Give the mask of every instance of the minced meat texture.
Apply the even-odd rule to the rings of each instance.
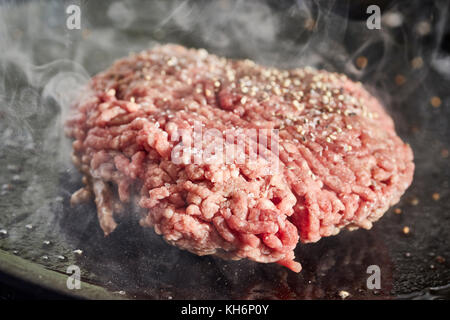
[[[93,77],[67,123],[67,134],[73,138],[73,161],[83,173],[85,186],[71,197],[73,205],[94,195],[101,227],[107,236],[117,226],[116,215],[132,214],[123,207],[132,204],[140,214],[140,225],[151,227],[168,242],[199,255],[215,254],[228,259],[246,258],[263,263],[276,262],[298,272],[302,266],[294,260],[294,250],[298,242],[316,242],[322,237],[337,234],[341,228],[369,228],[388,208],[396,203],[412,181],[414,168],[412,149],[396,135],[393,122],[378,101],[361,86],[343,75],[310,68],[283,70],[261,66],[249,60],[231,60],[209,54],[204,50],[187,49],[177,45],[165,45],[118,60],[107,70]],[[209,162],[194,163],[174,161],[173,152],[182,140],[180,129],[192,135],[196,123],[200,123],[203,130],[216,128],[219,132],[232,131],[236,138],[225,142],[225,148],[233,146],[246,129],[268,129],[269,135],[278,132],[278,143],[276,153],[272,145],[263,145],[262,156],[253,161]],[[245,140],[243,154],[249,158],[261,142],[254,138]],[[279,162],[277,170],[266,170],[274,156]],[[203,139],[201,148],[209,147],[215,140]]]

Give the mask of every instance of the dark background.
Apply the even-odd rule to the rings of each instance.
[[[450,228],[449,149],[450,119],[450,30],[449,1],[117,1],[3,1],[0,8],[0,226],[8,234],[0,234],[0,250],[62,274],[71,263],[80,266],[83,280],[130,298],[173,299],[252,299],[263,298],[286,299],[339,299],[338,292],[344,289],[351,294],[349,299],[434,298],[449,298],[450,270],[449,232]],[[299,245],[295,253],[303,266],[303,272],[295,274],[279,266],[258,264],[248,261],[229,262],[213,257],[198,257],[166,244],[150,230],[142,230],[135,221],[124,221],[112,235],[105,239],[98,225],[93,203],[72,209],[68,204],[69,195],[81,186],[79,175],[70,162],[70,143],[63,136],[62,124],[72,97],[89,76],[107,67],[117,58],[167,41],[206,49],[210,52],[235,58],[249,58],[261,63],[281,67],[312,66],[345,73],[355,80],[361,81],[382,100],[395,121],[398,133],[414,149],[416,168],[414,182],[397,206],[388,211],[372,230],[344,231],[339,235],[313,244]],[[66,297],[61,291],[49,290],[53,284],[12,277],[5,269],[0,275],[0,296],[4,299]],[[67,4],[79,3],[82,14],[81,30],[68,30],[65,26]],[[374,264],[381,267],[383,285],[379,291],[366,289],[367,267]],[[378,3],[383,16],[380,30],[368,30],[366,7]],[[406,225],[412,230],[407,235],[402,232]],[[402,214],[394,214],[394,208],[402,209]],[[439,193],[439,200],[432,199],[435,193]]]

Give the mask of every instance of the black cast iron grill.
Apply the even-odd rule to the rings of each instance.
[[[450,147],[450,66],[448,8],[447,0],[412,5],[409,1],[382,1],[378,3],[383,12],[399,13],[404,21],[397,27],[385,19],[380,30],[368,30],[365,25],[367,3],[363,1],[351,6],[346,1],[246,2],[222,1],[213,2],[165,1],[156,2],[128,1],[115,3],[87,1],[80,3],[84,19],[81,30],[65,30],[65,2],[15,2],[10,1],[0,6],[1,22],[5,30],[0,39],[0,247],[1,254],[11,254],[60,273],[65,273],[68,265],[76,264],[81,268],[83,280],[131,298],[182,299],[186,298],[213,299],[265,298],[290,299],[339,298],[338,291],[347,290],[353,298],[449,298],[450,270],[449,230],[450,226],[450,170],[448,154]],[[261,63],[289,67],[312,64],[317,67],[346,73],[355,80],[360,80],[385,102],[396,123],[397,131],[414,149],[416,168],[414,182],[397,207],[403,212],[395,215],[393,207],[370,231],[345,232],[314,244],[299,245],[295,254],[302,260],[303,271],[298,275],[275,265],[263,265],[248,261],[226,261],[213,257],[199,257],[166,244],[150,230],[144,230],[134,221],[123,221],[114,233],[105,239],[99,227],[93,202],[73,209],[69,204],[70,194],[81,186],[81,177],[70,161],[70,144],[63,136],[62,125],[73,88],[123,55],[149,47],[156,42],[175,42],[188,46],[203,47],[214,53],[234,57],[254,59]],[[380,290],[369,290],[366,284],[369,265],[378,265],[382,271]],[[364,69],[356,61],[362,56],[368,60]],[[404,226],[410,227],[410,234],[404,234]],[[5,278],[10,270],[2,270]]]

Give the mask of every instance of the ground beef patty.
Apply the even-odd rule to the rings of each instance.
[[[314,242],[323,237],[337,234],[342,227],[367,229],[391,206],[396,203],[412,181],[414,167],[412,150],[396,135],[393,122],[376,99],[367,92],[360,83],[352,82],[344,75],[309,68],[284,70],[260,66],[249,60],[230,60],[209,54],[204,50],[187,49],[176,45],[165,45],[116,61],[112,67],[94,77],[67,123],[67,134],[73,138],[74,162],[84,174],[85,187],[73,195],[72,204],[95,197],[101,227],[106,236],[115,229],[117,216],[130,214],[133,205],[141,215],[141,226],[151,227],[168,242],[199,255],[214,254],[231,259],[247,258],[262,263],[276,262],[298,272],[302,266],[294,260],[294,249],[299,241]],[[234,138],[224,143],[224,150],[244,140],[240,154],[248,158],[258,150],[263,155],[250,161],[201,161],[197,164],[190,161],[200,152],[186,136],[193,133],[196,122],[203,130],[214,129],[220,133],[231,131]],[[266,130],[271,141],[277,136],[277,146],[263,144],[261,138],[241,139],[250,129]],[[190,151],[181,163],[173,160],[175,148],[180,145]],[[200,144],[202,148],[218,144],[210,138],[204,138]],[[279,162],[276,170],[265,170],[275,157]]]

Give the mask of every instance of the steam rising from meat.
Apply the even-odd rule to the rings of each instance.
[[[2,68],[14,62],[27,75],[36,74],[33,65],[44,65],[38,72],[47,69],[53,70],[55,77],[59,69],[63,72],[67,65],[55,66],[54,61],[67,59],[77,66],[74,71],[86,79],[88,73],[92,75],[109,65],[112,60],[130,52],[149,48],[157,42],[180,42],[172,39],[184,39],[182,44],[197,47],[203,47],[214,53],[226,56],[250,58],[260,63],[282,67],[294,67],[310,65],[343,72],[372,85],[387,80],[384,70],[397,50],[395,36],[400,32],[404,32],[403,37],[410,37],[413,52],[402,52],[396,53],[405,56],[406,63],[416,55],[431,54],[437,59],[432,61],[441,67],[446,58],[438,49],[446,29],[446,5],[442,2],[436,2],[433,12],[420,12],[410,4],[407,9],[394,4],[386,12],[381,30],[369,30],[365,24],[365,7],[361,8],[359,17],[363,20],[347,20],[349,7],[346,1],[298,1],[279,9],[275,3],[256,1],[208,1],[204,2],[176,1],[157,1],[151,6],[142,5],[139,1],[117,1],[108,3],[80,2],[82,30],[68,30],[65,23],[67,16],[65,10],[67,3],[41,1],[18,5],[4,4],[0,7],[1,29],[0,41]],[[433,32],[434,51],[422,52],[421,39]],[[418,22],[414,31],[402,30],[403,19],[413,19]],[[369,60],[367,67],[362,69],[355,66],[355,59],[364,54]],[[42,88],[50,78],[28,83],[33,87]],[[349,51],[344,48],[350,37],[353,50]],[[396,23],[392,22],[393,11],[398,18]],[[47,91],[49,96],[54,97],[58,93]],[[443,73],[449,73],[448,68],[441,68]],[[67,103],[63,101],[62,108],[68,108]],[[429,15],[433,15],[433,20],[427,20]],[[84,72],[78,65],[88,70]]]
[[[434,120],[428,111],[429,97],[443,88],[440,82],[424,81],[431,71],[450,79],[450,54],[442,49],[442,42],[448,30],[447,3],[439,0],[428,10],[422,10],[419,4],[391,3],[390,7],[382,7],[382,13],[395,11],[417,28],[404,28],[402,24],[388,24],[384,18],[381,30],[367,30],[365,23],[365,7],[360,9],[359,19],[349,19],[350,6],[344,1],[298,1],[287,5],[257,1],[218,1],[214,2],[168,1],[157,1],[147,6],[143,1],[80,1],[82,16],[82,30],[68,30],[65,25],[67,4],[77,1],[32,1],[19,4],[3,3],[0,7],[0,78],[0,153],[15,152],[13,147],[24,146],[32,151],[54,152],[57,148],[58,170],[70,169],[70,147],[62,133],[62,124],[73,97],[90,76],[107,67],[113,60],[130,52],[150,48],[156,43],[175,42],[188,46],[203,47],[214,53],[230,57],[250,58],[260,63],[280,67],[312,66],[345,73],[355,80],[360,80],[379,95],[387,106],[398,105],[420,87],[430,94],[416,98],[424,105],[421,117],[424,126]],[[406,120],[398,109],[390,109],[401,134],[408,130]],[[421,56],[425,62],[421,68],[411,68],[411,59]],[[355,61],[362,56],[367,57],[367,66],[360,68]],[[443,136],[448,132],[448,122],[439,123]],[[395,81],[399,75],[407,80],[401,86]],[[405,48],[397,45],[399,38],[409,44]],[[418,138],[417,143],[428,143],[424,134]],[[432,43],[427,48],[423,43]],[[391,61],[401,62],[392,65]]]

